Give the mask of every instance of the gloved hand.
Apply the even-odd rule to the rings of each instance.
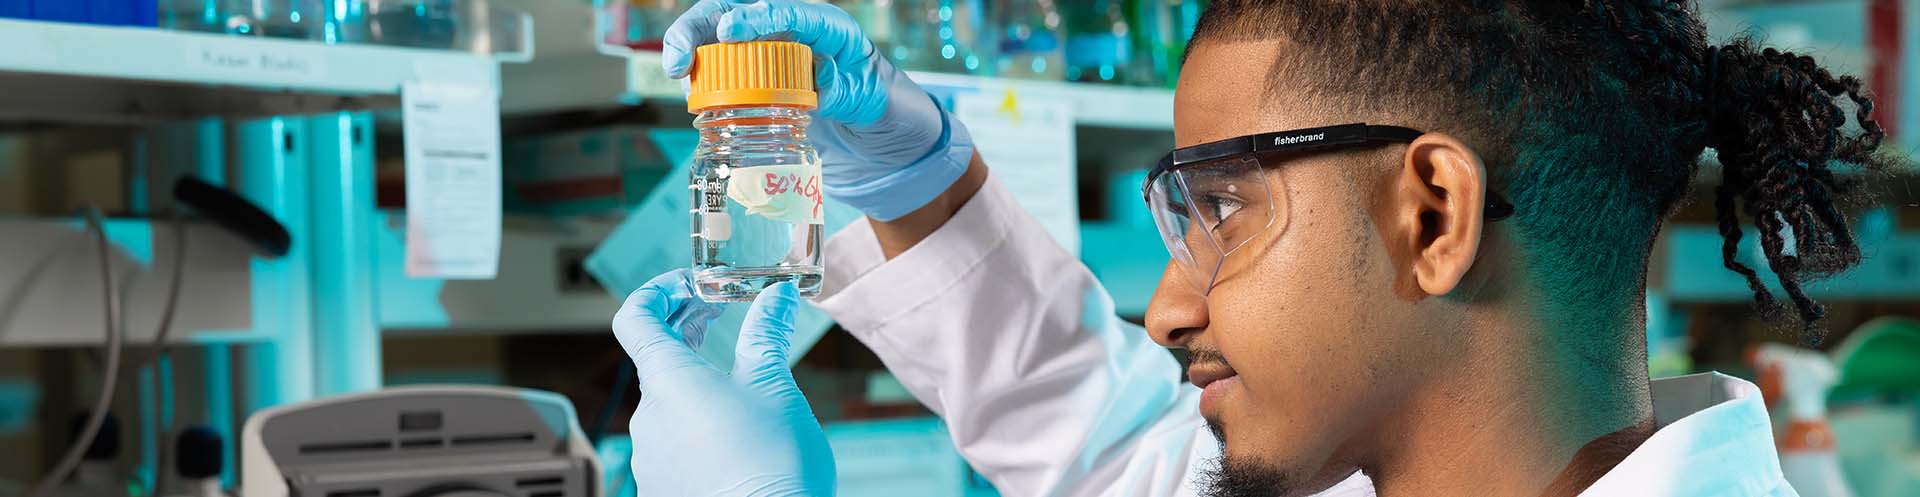
[[[880,54],[851,16],[835,6],[794,0],[703,0],[677,19],[664,35],[663,67],[670,78],[685,78],[692,65],[694,48],[709,43],[783,39],[805,44],[814,49],[819,106],[808,132],[822,158],[825,193],[880,221],[889,221],[913,212],[946,190],[967,168],[975,149],[965,128],[919,87]]]
[[[632,466],[638,495],[707,496],[833,496],[835,488],[835,470],[831,450],[822,430],[789,372],[789,338],[799,299],[794,285],[785,282],[766,288],[752,304],[741,331],[731,376],[719,371],[685,344],[673,323],[712,318],[717,307],[692,296],[689,272],[684,269],[660,275],[631,294],[613,319],[612,330],[634,363],[642,396],[628,426],[633,438]]]

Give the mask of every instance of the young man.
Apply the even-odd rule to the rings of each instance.
[[[876,351],[914,394],[946,419],[963,455],[1006,495],[1284,495],[1373,490],[1383,495],[1795,495],[1781,478],[1764,409],[1752,384],[1715,374],[1648,381],[1644,347],[1644,275],[1654,236],[1690,183],[1702,149],[1715,148],[1724,174],[1715,194],[1730,253],[1740,234],[1737,207],[1754,219],[1769,259],[1809,333],[1821,309],[1798,292],[1797,281],[1850,267],[1860,256],[1832,202],[1843,186],[1831,167],[1876,167],[1879,132],[1855,78],[1832,76],[1805,57],[1736,44],[1709,46],[1688,2],[1651,0],[1568,4],[1536,2],[1220,1],[1208,9],[1192,41],[1176,96],[1176,149],[1152,169],[1143,196],[1173,257],[1150,307],[1144,336],[1114,319],[1104,290],[988,177],[958,125],[875,53],[850,19],[831,7],[790,2],[702,2],[669,35],[668,73],[683,74],[693,44],[786,36],[816,48],[823,103],[814,137],[826,143],[827,187],[874,218],[838,234],[829,245],[829,290],[817,303]],[[770,289],[742,334],[746,371],[726,380],[688,356],[666,319],[704,306],[673,295],[685,276],[670,273],[636,292],[613,322],[648,391],[633,424],[638,452],[659,451],[634,468],[642,481],[665,481],[676,494],[832,493],[832,461],[784,367],[784,310],[794,304],[789,288]],[[1191,351],[1190,389],[1173,380],[1172,362],[1144,339]],[[1747,277],[1767,310],[1775,305],[1751,269],[1729,258],[1725,265]],[[709,441],[696,458],[682,453],[676,437]]]

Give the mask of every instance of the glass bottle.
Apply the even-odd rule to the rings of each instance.
[[[896,37],[888,54],[898,67],[907,70],[959,73],[968,73],[982,70],[991,54],[976,53],[980,45],[975,41],[985,21],[979,0],[893,0],[892,34]]]
[[[995,0],[989,10],[992,32],[982,36],[986,43],[994,45],[997,53],[993,73],[1000,77],[1057,81],[1062,79],[1065,70],[1061,29],[1061,16],[1053,0]]]
[[[320,39],[323,35],[322,22],[325,17],[323,0],[223,0],[220,4],[221,25],[216,29],[230,34],[279,38],[308,39]]]
[[[810,48],[794,42],[752,42],[705,45],[696,49],[688,103],[701,136],[690,171],[692,263],[696,293],[706,301],[751,301],[764,287],[783,281],[793,281],[803,298],[818,295],[821,283],[824,210],[819,157],[807,140],[806,129],[817,98],[812,88],[813,72]]]
[[[527,14],[509,9],[494,8],[490,0],[363,0],[366,38],[351,41],[386,45],[462,51],[492,55],[503,60],[527,61],[532,58],[531,19]]]
[[[1068,80],[1085,82],[1124,83],[1125,70],[1130,63],[1133,55],[1130,43],[1130,28],[1125,13],[1124,4],[1126,0],[1087,0],[1067,3],[1068,9],[1065,15],[1068,26],[1065,58],[1067,63],[1066,76]]]
[[[1134,57],[1128,80],[1133,84],[1175,87],[1180,69],[1180,62],[1198,19],[1205,6],[1205,0],[1133,0],[1132,23]]]
[[[624,50],[632,50],[658,52],[663,48],[662,39],[667,28],[693,4],[694,0],[595,0],[596,7],[595,16],[599,42],[603,50],[610,48],[614,54]]]
[[[222,2],[218,0],[161,0],[157,7],[159,11],[159,24],[162,28],[190,31],[213,32],[225,32],[226,22]]]

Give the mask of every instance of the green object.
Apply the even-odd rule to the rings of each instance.
[[[1834,390],[1838,397],[1842,391],[1848,394],[1920,391],[1920,321],[1906,318],[1884,317],[1865,323],[1833,352],[1841,371],[1840,381]]]

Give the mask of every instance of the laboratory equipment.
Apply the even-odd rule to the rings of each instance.
[[[97,209],[89,207],[84,215],[89,231],[95,234],[100,260],[106,334],[106,357],[102,383],[92,411],[76,427],[72,445],[63,457],[29,495],[43,497],[71,473],[78,474],[81,481],[96,480],[111,472],[111,452],[117,452],[117,426],[108,413],[122,361],[124,323],[117,285],[111,268],[105,223]],[[183,177],[174,184],[173,194],[176,204],[190,208],[242,237],[271,257],[284,256],[289,249],[292,240],[284,226],[255,205],[233,192],[192,177]],[[153,352],[134,369],[141,370],[167,355],[167,339],[174,310],[177,306],[186,244],[179,210],[173,212],[175,238],[174,273],[151,348]],[[92,464],[101,458],[107,459],[106,464]]]
[[[192,426],[182,430],[177,436],[174,444],[175,478],[173,489],[163,489],[163,494],[175,497],[227,497],[221,486],[220,477],[224,464],[222,457],[222,438],[216,431],[203,426]]]
[[[1072,81],[1109,83],[1125,83],[1125,71],[1134,56],[1130,42],[1131,30],[1125,12],[1125,0],[1088,0],[1079,2],[1067,2],[1064,14],[1067,25],[1067,39],[1065,47],[1066,77]]]
[[[71,478],[60,483],[53,493],[65,497],[112,497],[126,494],[127,482],[121,478],[115,467],[119,452],[119,433],[117,419],[110,413],[106,413],[100,422],[97,432],[86,443],[85,451],[79,463],[73,470]],[[78,443],[87,427],[88,416],[84,413],[73,417],[70,438]]]
[[[0,0],[0,18],[9,18],[103,25],[155,27],[157,4],[152,0]]]
[[[879,221],[891,221],[922,207],[946,189],[967,169],[975,149],[970,135],[950,112],[885,57],[872,57],[873,49],[853,17],[832,6],[799,0],[767,0],[755,4],[758,15],[737,16],[730,30],[772,40],[804,39],[832,62],[819,65],[833,70],[817,73],[823,91],[812,117],[823,120],[808,138],[832,172],[821,179],[827,194]],[[681,20],[691,29],[676,30],[665,42],[661,64],[669,78],[681,78],[693,67],[694,48],[720,41],[690,19],[715,18],[743,5],[726,2],[702,2]]]
[[[213,32],[225,32],[226,20],[224,14],[226,1],[222,0],[161,0],[158,4],[158,25],[164,28],[188,31]]]
[[[595,453],[578,425],[573,407],[565,397],[550,392],[492,386],[419,386],[400,387],[320,399],[267,409],[248,417],[241,438],[242,495],[250,497],[323,496],[497,496],[584,497],[598,494],[600,468]]]
[[[595,0],[595,19],[597,38],[602,49],[618,54],[622,50],[633,50],[659,52],[662,47],[662,38],[666,30],[677,17],[693,4],[693,0]]]
[[[492,55],[503,60],[524,62],[531,59],[534,47],[531,17],[524,12],[494,7],[488,0],[364,0],[365,23],[364,38],[349,36],[342,41],[425,48],[457,50]]]
[[[968,73],[983,70],[983,61],[992,55],[978,53],[983,46],[976,42],[984,23],[980,0],[893,0],[892,33],[894,41],[887,55],[902,69],[954,73]]]
[[[792,281],[805,297],[819,294],[822,275],[822,227],[824,220],[820,159],[806,138],[812,110],[817,106],[811,48],[795,42],[712,43],[697,48],[690,78],[689,111],[698,114],[693,125],[702,132],[690,175],[694,281],[699,297],[709,301],[751,301],[762,288],[783,281]]]
[[[1053,0],[994,0],[989,12],[991,32],[981,36],[988,43],[995,45],[993,73],[1000,77],[1057,81],[1062,79],[1065,70],[1061,15]]]
[[[31,497],[41,497],[64,482],[70,473],[80,471],[91,474],[104,471],[99,464],[89,464],[103,459],[112,460],[112,455],[101,456],[100,451],[107,450],[117,452],[117,423],[112,422],[109,411],[120,371],[123,344],[122,311],[111,262],[108,235],[103,217],[97,208],[88,205],[84,216],[86,227],[95,237],[101,281],[105,343],[105,365],[93,408],[75,427],[71,444],[50,472],[27,494]]]
[[[1920,392],[1920,322],[1913,319],[1896,317],[1881,317],[1864,324],[1848,335],[1845,341],[1835,348],[1834,354],[1841,368],[1841,388],[1853,391],[1894,392],[1907,393]]]
[[[1134,54],[1127,78],[1131,84],[1173,87],[1177,81],[1182,58],[1205,4],[1205,0],[1132,0],[1132,41]]]
[[[503,145],[503,179],[505,183],[504,207],[507,211],[554,215],[572,215],[624,211],[632,207],[656,187],[674,166],[654,143],[653,134],[659,129],[634,126],[612,126],[574,131],[510,138]],[[685,132],[685,127],[673,126],[671,130]]]
[[[228,34],[300,39],[318,39],[323,35],[322,22],[324,17],[324,0],[226,0],[219,3],[219,25],[208,27]]]
[[[1832,359],[1820,352],[1776,343],[1763,343],[1750,350],[1751,360],[1759,374],[1758,382],[1769,406],[1783,402],[1787,405],[1787,430],[1778,438],[1781,473],[1800,495],[1808,497],[1854,497],[1841,469],[1832,428],[1827,419],[1828,392],[1840,378]]]
[[[1885,316],[1871,320],[1852,331],[1831,351],[1840,372],[1840,381],[1832,394],[1830,418],[1841,463],[1853,491],[1860,497],[1906,497],[1920,494],[1920,452],[1920,398],[1914,395],[1920,391],[1920,321],[1905,317]]]

